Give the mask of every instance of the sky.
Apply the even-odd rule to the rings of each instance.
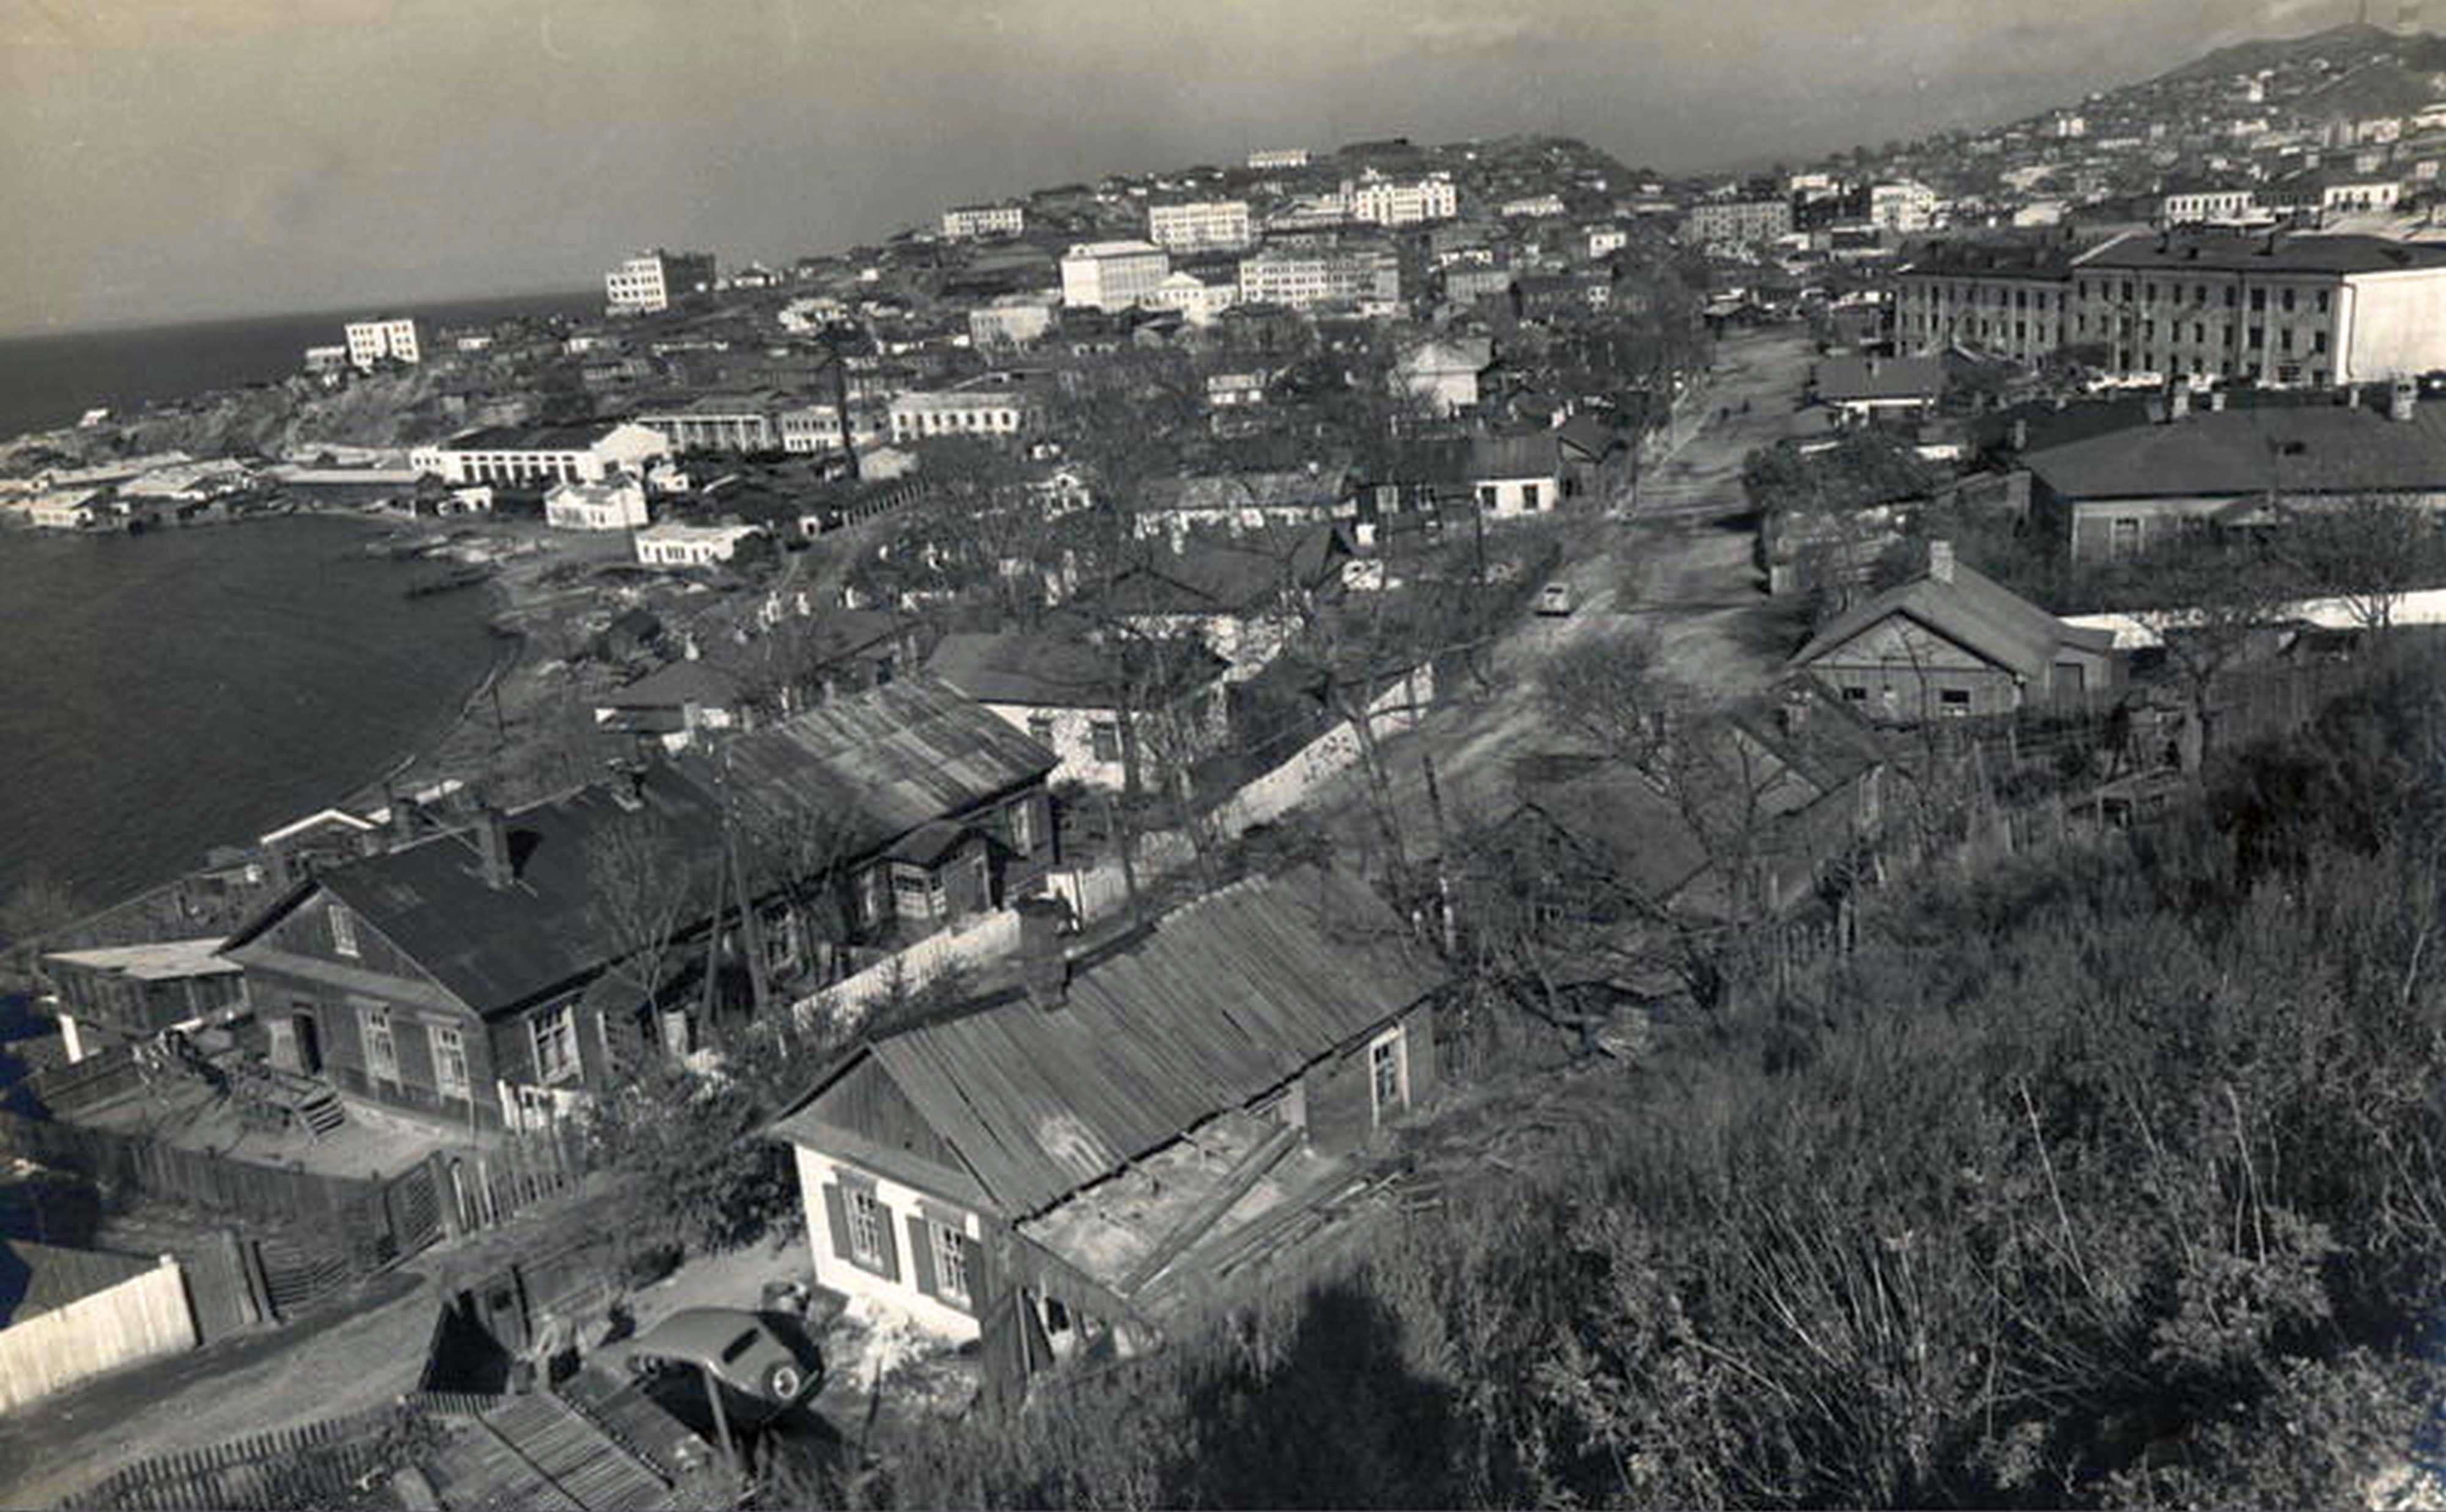
[[[2236,39],[2302,33],[2354,17],[2353,0],[0,0],[0,334],[586,287],[631,249],[668,244],[770,261],[875,239],[955,203],[1108,174],[1235,160],[1250,149],[1405,135],[1421,142],[1557,129],[1667,173],[1759,164],[2021,115],[2147,76]]]

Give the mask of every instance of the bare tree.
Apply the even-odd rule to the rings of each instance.
[[[2446,583],[2446,542],[2436,516],[2421,506],[2400,497],[2380,495],[2345,498],[2305,509],[2289,522],[2272,548],[2280,560],[2292,569],[2309,592],[2342,600],[2358,625],[2372,632],[2388,629],[2399,603],[2407,592]]]
[[[712,914],[718,871],[701,846],[691,845],[670,822],[646,810],[596,826],[588,838],[586,863],[589,918],[610,962],[605,973],[631,998],[649,1033],[663,1013],[684,1002],[685,966],[692,952],[690,939]]]

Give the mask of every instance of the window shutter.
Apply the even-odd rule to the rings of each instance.
[[[891,1209],[887,1206],[882,1209],[882,1218],[878,1227],[881,1251],[879,1272],[888,1280],[896,1281],[900,1280],[900,1270],[897,1260],[894,1229],[890,1221]]]
[[[912,1214],[906,1219],[913,1281],[920,1293],[930,1297],[940,1297],[935,1272],[928,1221],[919,1215]]]
[[[838,1185],[827,1185],[822,1189],[822,1196],[834,1255],[838,1259],[855,1262],[846,1217],[844,1193]]]

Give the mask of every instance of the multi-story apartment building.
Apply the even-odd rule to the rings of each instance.
[[[1016,438],[1031,428],[1034,406],[1031,397],[1025,391],[992,386],[903,393],[892,399],[888,411],[892,439],[896,443],[954,435],[999,439]]]
[[[678,407],[639,415],[636,422],[665,435],[676,452],[765,453],[783,449],[779,416],[785,403],[778,395],[708,395]]]
[[[1177,311],[1194,325],[1205,326],[1238,301],[1239,293],[1235,275],[1210,281],[1185,270],[1173,272],[1143,301],[1146,308]]]
[[[1066,251],[1060,264],[1064,306],[1118,311],[1129,309],[1157,289],[1170,272],[1170,255],[1160,248],[1143,240],[1118,240],[1073,245]]]
[[[1339,193],[1346,218],[1386,226],[1401,226],[1451,218],[1458,214],[1458,192],[1449,175],[1436,172],[1412,180],[1396,179],[1371,171],[1355,180],[1344,179]]]
[[[2066,345],[2071,289],[2067,277],[2074,256],[2068,245],[2052,239],[2045,241],[1947,242],[1933,245],[1898,272],[1894,295],[1894,340],[1905,354],[1934,351],[1955,345],[2032,363]]]
[[[1276,304],[1300,310],[1328,304],[1353,304],[1364,313],[1393,313],[1399,310],[1402,296],[1399,260],[1391,251],[1373,246],[1285,247],[1272,247],[1242,260],[1239,265],[1239,302],[1243,304]]]
[[[1562,215],[1567,213],[1565,204],[1558,195],[1548,193],[1519,197],[1505,201],[1497,207],[1498,218],[1540,218]]]
[[[1247,155],[1246,162],[1249,169],[1260,171],[1294,170],[1306,167],[1311,158],[1307,148],[1256,149]]]
[[[1907,234],[1924,232],[1934,226],[1938,200],[1935,192],[1928,186],[1914,181],[1903,180],[1877,184],[1869,191],[1869,221],[1879,230]]]
[[[1792,233],[1795,223],[1789,199],[1777,198],[1703,201],[1690,206],[1684,222],[1684,240],[1704,249],[1737,250],[1770,244]]]
[[[2122,371],[2251,379],[2265,385],[2320,387],[2374,381],[2446,368],[2446,246],[2398,242],[2368,236],[2293,236],[2279,232],[2263,234],[2126,234],[2081,256],[2072,267],[2072,344],[2096,343],[2108,348],[2110,364]]]
[[[806,405],[783,410],[777,417],[782,450],[787,453],[809,454],[848,450],[851,441],[860,445],[882,439],[883,430],[873,414],[853,409],[851,418],[852,431],[845,441],[837,409],[831,403]]]
[[[2159,219],[2163,226],[2178,228],[2213,224],[2242,224],[2261,216],[2255,189],[2246,186],[2186,183],[2168,186],[2160,203]]]
[[[695,293],[711,291],[716,282],[716,259],[710,252],[671,252],[657,249],[632,256],[605,275],[607,305],[612,314],[652,313],[667,309],[674,300]]]
[[[386,360],[413,365],[421,362],[421,350],[416,322],[411,318],[386,316],[348,323],[345,328],[348,362],[362,371],[368,371]]]
[[[1019,235],[1025,231],[1025,208],[1019,203],[952,207],[943,212],[941,217],[941,235],[946,241]]]
[[[966,318],[971,345],[980,348],[1009,348],[1028,345],[1046,334],[1053,325],[1057,308],[1053,299],[1033,295],[1009,295],[970,309]]]
[[[1170,252],[1183,254],[1217,251],[1241,251],[1253,242],[1250,207],[1247,200],[1234,199],[1151,204],[1148,208],[1148,238]]]

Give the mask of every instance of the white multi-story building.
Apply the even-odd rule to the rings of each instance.
[[[381,317],[348,323],[345,329],[349,363],[362,371],[369,371],[386,360],[412,365],[421,362],[421,350],[415,320],[404,317]]]
[[[779,415],[782,402],[775,396],[730,396],[707,395],[678,408],[640,415],[636,422],[663,434],[678,452],[763,453],[781,449]]]
[[[1174,253],[1191,253],[1213,251],[1241,251],[1253,242],[1250,205],[1242,199],[1152,204],[1148,209],[1149,240]]]
[[[1399,180],[1371,172],[1357,180],[1344,180],[1340,191],[1345,213],[1349,218],[1387,226],[1400,226],[1450,218],[1458,214],[1458,192],[1449,175],[1435,172],[1414,180]]]
[[[888,415],[894,442],[913,441],[946,436],[971,436],[989,439],[1017,437],[1030,428],[1032,406],[1025,391],[984,387],[964,389],[905,392],[892,399]]]
[[[544,501],[547,525],[555,529],[602,532],[643,528],[649,518],[644,485],[633,477],[620,476],[597,482],[570,481],[557,484],[546,493]]]
[[[1248,154],[1246,161],[1249,169],[1260,171],[1292,170],[1307,167],[1311,158],[1307,148],[1256,149]]]
[[[837,411],[834,404],[814,404],[784,410],[777,417],[783,452],[808,454],[847,450]],[[872,414],[853,409],[851,440],[860,447],[882,439],[883,432]]]
[[[971,308],[966,316],[971,345],[981,348],[1026,346],[1048,333],[1055,320],[1056,303],[1051,298],[1038,295],[1011,295],[994,299],[990,304]]]
[[[955,207],[942,212],[941,235],[946,241],[1018,235],[1025,231],[1025,208],[1017,203]]]
[[[635,558],[644,567],[692,568],[711,566],[729,561],[745,539],[763,534],[762,528],[750,525],[699,526],[667,522],[638,531],[632,538]]]
[[[1238,301],[1238,285],[1232,278],[1210,283],[1184,270],[1171,273],[1142,303],[1149,308],[1176,310],[1193,325],[1205,326]]]
[[[1869,221],[1878,229],[1906,234],[1928,231],[1934,225],[1939,201],[1936,193],[1929,186],[1913,181],[1904,180],[1874,185],[1871,190]]]
[[[453,485],[489,483],[517,487],[569,481],[600,482],[615,472],[640,474],[649,465],[671,456],[671,444],[662,433],[635,423],[598,423],[535,427],[501,426],[479,429],[412,450],[410,466]]]
[[[1073,245],[1060,262],[1063,302],[1066,306],[1117,311],[1130,309],[1157,289],[1170,272],[1169,253],[1143,240],[1119,240]]]
[[[1539,218],[1563,215],[1566,212],[1565,204],[1557,195],[1549,193],[1516,198],[1503,202],[1498,208],[1498,215],[1502,218]]]
[[[1401,308],[1400,261],[1391,252],[1374,247],[1305,249],[1271,248],[1242,260],[1238,266],[1240,304],[1270,303],[1301,309],[1330,303],[1353,303],[1364,313],[1394,313]]]
[[[2160,222],[2170,228],[2219,223],[2243,223],[2257,218],[2256,191],[2248,187],[2199,186],[2171,189],[2161,199]]]
[[[668,308],[673,301],[690,294],[712,291],[716,281],[716,260],[711,253],[666,252],[658,249],[632,256],[605,275],[607,304],[612,314],[653,313]]]

